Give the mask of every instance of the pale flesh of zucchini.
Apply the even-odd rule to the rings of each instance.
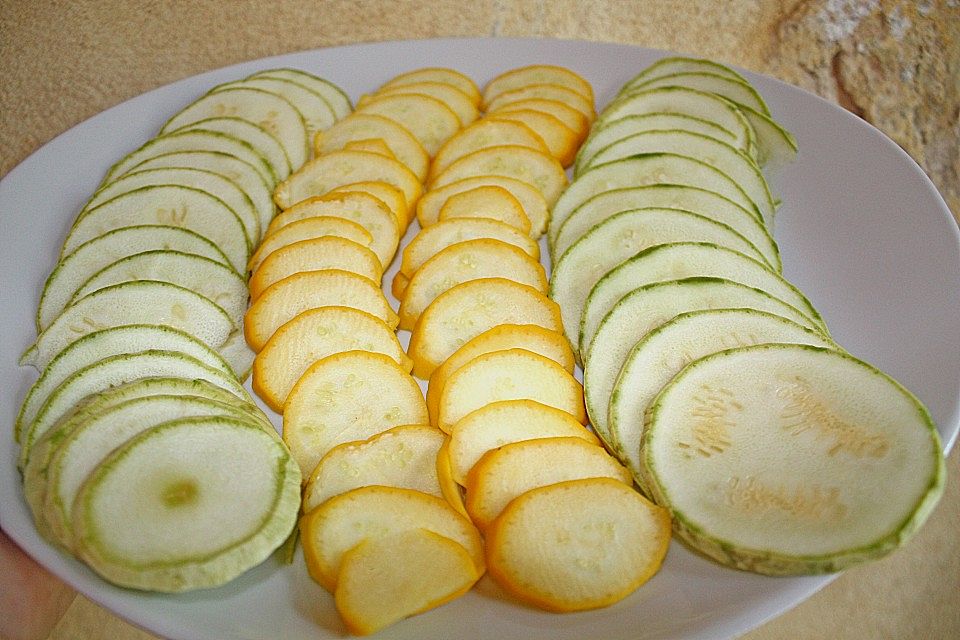
[[[48,277],[42,292],[37,315],[37,327],[39,332],[46,328],[72,300],[77,289],[93,275],[105,267],[127,256],[148,251],[167,248],[212,259],[232,269],[229,260],[211,241],[189,230],[178,227],[159,225],[144,225],[132,227],[123,227],[102,235],[80,246],[72,253],[62,259]]]
[[[336,117],[331,107],[323,97],[305,85],[293,79],[276,77],[258,76],[220,85],[218,91],[226,88],[243,87],[261,89],[281,96],[288,100],[303,117],[307,132],[308,144],[317,132],[327,129],[336,121]]]
[[[334,112],[337,119],[341,119],[350,114],[353,108],[349,98],[342,89],[330,81],[299,69],[289,68],[267,69],[256,73],[249,77],[273,77],[293,80],[310,88],[317,93],[323,96]]]
[[[651,207],[664,207],[688,210],[729,226],[755,245],[767,264],[777,272],[781,272],[781,262],[778,248],[773,238],[762,222],[748,210],[716,193],[695,187],[667,184],[657,184],[640,187],[625,187],[602,192],[592,197],[577,207],[559,228],[556,236],[551,239],[551,254],[555,259],[562,255],[574,242],[588,232],[594,225],[619,212],[631,209]]]
[[[300,472],[284,445],[260,428],[236,420],[209,417],[168,422],[143,433],[124,444],[99,465],[84,484],[73,507],[76,552],[96,571],[116,584],[155,591],[177,592],[220,585],[259,563],[283,543],[296,523],[300,500]]]
[[[550,283],[550,295],[560,306],[565,332],[574,349],[578,350],[580,323],[587,297],[595,284],[614,267],[648,247],[664,243],[688,241],[711,242],[760,258],[758,251],[741,236],[728,227],[702,216],[681,210],[649,208],[623,212],[599,224],[567,250],[554,267]]]
[[[699,160],[667,153],[641,155],[596,166],[580,175],[563,193],[553,207],[550,228],[555,233],[574,209],[595,195],[611,189],[659,184],[685,185],[712,191],[733,201],[753,214],[762,221],[759,210],[738,184],[717,169]]]
[[[658,245],[644,250],[607,273],[589,292],[580,323],[580,349],[585,349],[592,339],[600,322],[617,301],[633,289],[656,282],[698,276],[719,277],[760,289],[796,308],[826,332],[824,323],[807,298],[794,286],[756,260],[736,251],[710,243],[683,242]]]
[[[779,315],[818,332],[818,326],[801,314],[798,310],[760,290],[719,278],[695,277],[657,283],[636,289],[622,298],[604,318],[585,354],[581,354],[584,361],[584,387],[586,404],[591,423],[604,440],[608,439],[607,416],[609,401],[616,380],[631,348],[650,331],[681,313],[704,309],[731,308],[751,308]]]
[[[142,324],[118,326],[88,334],[71,344],[52,360],[29,390],[21,406],[15,425],[15,434],[18,442],[24,424],[30,424],[45,400],[62,382],[76,371],[105,358],[121,353],[133,353],[150,349],[158,349],[183,352],[214,368],[219,369],[226,374],[232,373],[230,368],[216,352],[189,334],[172,327]]]
[[[151,395],[115,405],[103,413],[77,425],[54,449],[47,468],[47,487],[45,499],[45,516],[59,542],[67,547],[72,543],[71,528],[71,517],[73,501],[84,481],[97,465],[112,451],[143,431],[168,421],[182,418],[206,416],[225,416],[264,427],[263,423],[252,418],[247,407],[236,403],[225,403],[197,396],[163,395]]]
[[[745,82],[746,78],[739,73],[727,66],[710,60],[680,56],[672,56],[657,61],[647,67],[624,85],[621,91],[628,91],[632,88],[652,79],[679,73],[706,72]]]
[[[194,292],[170,283],[154,281],[131,281],[110,286],[87,295],[66,308],[37,338],[35,342],[21,358],[20,364],[29,364],[41,370],[69,344],[92,332],[116,326],[134,324],[155,324],[183,330],[214,349],[219,348],[236,327],[224,310],[208,299]]]
[[[61,259],[69,255],[82,244],[115,229],[132,226],[155,224],[177,226],[191,230],[208,239],[222,250],[238,273],[242,273],[250,256],[252,246],[242,222],[235,212],[221,200],[204,191],[179,185],[153,185],[139,188],[119,195],[89,210],[77,220],[67,236],[62,249]]]
[[[746,81],[732,78],[706,71],[692,71],[672,74],[644,80],[626,90],[627,94],[656,88],[678,86],[691,88],[716,94],[726,98],[740,105],[744,105],[761,113],[770,114],[766,104],[754,88]]]
[[[656,398],[648,411],[641,453],[643,475],[656,501],[672,511],[675,532],[692,547],[722,563],[742,569],[776,575],[834,572],[858,562],[883,556],[904,543],[926,519],[941,494],[944,481],[944,462],[937,431],[927,411],[909,391],[875,368],[841,352],[804,345],[760,345],[721,352],[690,363]]]
[[[283,148],[277,139],[263,127],[241,118],[230,116],[222,116],[203,119],[180,127],[171,133],[177,133],[197,131],[203,132],[222,133],[244,142],[254,149],[266,162],[270,167],[278,180],[285,179],[293,170]]]
[[[734,347],[766,343],[793,343],[836,348],[832,342],[815,332],[777,315],[750,309],[714,309],[681,314],[650,332],[631,349],[616,381],[608,407],[608,428],[613,446],[621,460],[630,468],[636,480],[640,480],[640,445],[645,410],[656,395],[686,364],[701,357]]]
[[[758,207],[768,228],[772,228],[774,215],[776,207],[767,182],[756,163],[743,152],[728,144],[700,134],[679,130],[659,130],[635,133],[612,143],[600,150],[586,165],[584,169],[638,154],[665,152],[696,158],[716,168],[735,181]]]

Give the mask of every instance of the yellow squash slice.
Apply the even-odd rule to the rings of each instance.
[[[363,441],[350,442],[339,445],[327,452],[316,466],[304,489],[303,511],[307,512],[332,497],[363,486],[378,485],[412,489],[437,496],[442,496],[437,467],[438,452],[445,439],[444,434],[435,428],[425,425],[404,425],[390,429]]]
[[[304,478],[308,478],[322,457],[335,447],[346,442],[363,440],[397,426],[426,423],[426,408],[419,386],[406,370],[386,355],[365,351],[349,351],[334,354],[317,361],[308,368],[290,392],[283,408],[283,438],[300,467]]]
[[[316,361],[336,353],[359,350],[386,355],[408,373],[413,365],[404,352],[394,332],[381,319],[363,311],[343,306],[329,306],[304,311],[277,329],[253,360],[252,387],[268,405],[277,412],[282,411],[287,395],[304,372]]]
[[[570,129],[576,134],[578,146],[585,139],[589,132],[591,123],[589,118],[579,111],[560,101],[542,98],[529,98],[524,100],[519,100],[503,106],[495,111],[488,111],[487,116],[498,116],[503,113],[528,110],[539,111],[553,116]]]
[[[330,269],[295,274],[277,282],[265,289],[247,311],[244,322],[244,334],[249,345],[256,351],[260,350],[279,327],[306,310],[330,306],[349,306],[374,315],[393,329],[397,326],[398,318],[378,286],[362,276],[345,271]]]
[[[415,209],[408,207],[405,197],[402,191],[396,187],[385,182],[377,181],[362,181],[343,185],[330,191],[329,195],[347,192],[366,192],[380,200],[396,215],[397,220],[401,223],[402,231],[404,231],[415,216]]]
[[[454,161],[474,151],[491,146],[508,144],[528,147],[542,151],[549,151],[544,141],[533,131],[521,123],[488,118],[484,118],[460,131],[444,144],[433,159],[430,170],[430,180]]]
[[[540,191],[535,187],[518,179],[494,175],[481,175],[456,181],[442,187],[434,187],[417,203],[416,214],[422,228],[424,229],[437,223],[440,209],[447,199],[456,194],[482,186],[492,185],[502,187],[511,193],[522,205],[525,213],[531,222],[531,235],[538,237],[545,231],[549,216],[548,205]]]
[[[411,336],[408,352],[414,363],[413,374],[425,380],[455,351],[467,341],[497,325],[504,324],[535,324],[554,331],[562,331],[559,307],[551,300],[533,288],[507,279],[494,278],[469,281],[456,286],[437,297],[422,314]]]
[[[443,496],[449,504],[465,517],[469,518],[464,502],[463,492],[460,486],[454,478],[453,471],[449,454],[450,438],[446,436],[437,454],[437,476]]]
[[[390,148],[382,138],[366,138],[346,142],[343,148],[344,150],[367,151],[379,154],[392,159],[397,159],[395,155]]]
[[[522,124],[537,134],[541,138],[551,154],[566,168],[574,163],[581,138],[575,131],[565,124],[555,116],[545,112],[531,109],[509,109],[505,108],[484,118],[488,120],[509,121]]]
[[[459,159],[450,165],[431,182],[430,188],[435,189],[466,178],[484,175],[496,175],[514,178],[533,186],[542,194],[548,205],[552,206],[567,185],[567,177],[560,163],[548,153],[516,145],[502,145],[481,149]]]
[[[467,550],[459,543],[426,529],[418,528],[364,541],[344,555],[334,595],[335,605],[350,632],[357,635],[372,634],[406,618],[440,606],[468,592],[481,576]]]
[[[350,240],[368,248],[372,243],[373,239],[370,233],[359,224],[348,219],[328,216],[319,216],[305,219],[288,225],[267,236],[251,258],[248,264],[248,272],[254,272],[271,253],[285,246],[304,240],[328,236],[333,236]]]
[[[274,218],[267,230],[269,235],[294,222],[315,216],[340,217],[356,222],[369,231],[373,239],[370,248],[379,258],[383,267],[387,267],[397,251],[402,228],[406,228],[397,218],[396,214],[382,201],[367,192],[357,191],[310,197],[297,203]]]
[[[479,89],[472,79],[460,72],[453,69],[440,67],[429,67],[418,69],[397,75],[380,87],[383,89],[405,84],[424,82],[439,82],[452,85],[467,95],[475,105],[479,105],[481,101],[481,95]]]
[[[274,200],[281,209],[287,209],[297,202],[311,197],[323,195],[339,186],[360,181],[382,181],[395,186],[404,192],[407,203],[412,206],[418,199],[422,191],[422,186],[418,177],[400,161],[375,153],[364,151],[337,150],[320,156],[308,162],[278,185],[274,193]]]
[[[395,157],[411,171],[420,181],[427,177],[430,161],[429,156],[416,137],[400,124],[391,119],[377,115],[365,113],[352,113],[325,131],[318,133],[314,140],[314,153],[319,156],[343,149],[351,141],[373,138],[378,138],[384,141]]]
[[[472,359],[488,353],[510,349],[523,349],[546,357],[556,362],[572,375],[574,371],[575,359],[569,343],[562,334],[536,325],[503,324],[494,327],[470,340],[454,352],[430,377],[426,398],[432,424],[437,424],[439,403],[439,398],[449,376]]]
[[[473,524],[441,498],[413,490],[393,487],[370,486],[353,490],[328,500],[301,518],[300,529],[306,563],[311,577],[330,591],[335,590],[344,555],[362,542],[415,529],[425,529],[455,541],[466,549],[478,573],[482,574],[485,570],[484,553],[480,534]]]
[[[451,374],[443,387],[438,404],[438,426],[448,433],[452,426],[467,414],[489,403],[505,400],[530,399],[566,412],[585,425],[587,418],[583,400],[583,391],[579,382],[559,364],[541,355],[521,349],[509,349],[485,354],[471,360]]]
[[[505,445],[486,454],[473,466],[467,478],[467,492],[466,507],[476,525],[484,530],[512,500],[532,489],[566,481],[588,478],[608,478],[618,481],[628,488],[632,488],[632,477],[627,469],[621,465],[602,447],[578,437],[553,437],[519,441]]]
[[[414,275],[406,288],[399,310],[399,329],[412,330],[420,316],[438,295],[461,283],[482,278],[506,278],[530,286],[545,294],[547,290],[547,280],[543,267],[520,249],[498,240],[483,238],[454,244],[442,250],[421,266]]]
[[[479,116],[479,111],[476,105],[467,94],[452,85],[445,83],[424,81],[424,82],[409,83],[382,88],[375,93],[373,97],[401,94],[425,95],[439,100],[458,116],[461,127],[467,126],[474,122]],[[365,99],[361,99],[359,106],[363,105]]]
[[[448,458],[453,479],[465,487],[470,470],[487,452],[511,443],[526,440],[554,437],[578,437],[595,445],[601,444],[596,436],[567,412],[530,400],[508,400],[488,404],[466,415],[451,427],[448,449]]]
[[[490,575],[509,592],[524,602],[550,611],[565,612],[591,609],[610,605],[629,595],[658,571],[669,548],[671,525],[667,511],[651,503],[627,485],[607,478],[592,478],[558,483],[531,490],[512,501],[486,531],[487,558]]]
[[[357,113],[370,113],[391,119],[410,131],[431,157],[436,153],[443,144],[461,128],[460,119],[448,106],[438,99],[423,94],[394,94],[376,97],[366,100],[357,108]]]
[[[299,241],[281,248],[268,255],[249,280],[250,297],[254,300],[260,296],[265,289],[274,283],[298,272],[334,269],[352,272],[367,278],[378,285],[381,281],[382,271],[380,260],[369,248],[350,240],[334,236],[322,236],[322,237]]]
[[[571,107],[587,118],[588,122],[592,122],[596,116],[593,101],[574,91],[560,85],[547,83],[543,84],[532,84],[501,93],[487,104],[487,110],[494,113],[499,109],[516,103],[531,99],[553,100]]]
[[[508,224],[529,235],[531,228],[531,223],[518,200],[509,191],[498,186],[488,185],[478,187],[452,195],[442,206],[439,213],[438,221],[461,218],[487,218],[497,220]]]
[[[576,92],[592,102],[594,98],[592,86],[584,78],[567,68],[554,65],[537,64],[513,69],[499,75],[493,79],[483,88],[483,101],[486,106],[500,94],[531,85],[544,84],[560,85]]]

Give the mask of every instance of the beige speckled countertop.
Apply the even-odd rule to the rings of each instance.
[[[226,65],[281,53],[356,42],[455,36],[522,36],[573,38],[640,45],[705,56],[778,77],[839,103],[880,128],[905,148],[929,174],[956,215],[960,212],[960,8],[958,0],[745,0],[711,3],[688,0],[627,1],[527,0],[403,0],[388,3],[375,0],[223,1],[0,0],[0,176],[49,140],[75,124],[123,100],[172,81]],[[956,449],[948,460],[948,486],[940,505],[918,536],[905,548],[880,561],[851,570],[803,604],[746,635],[751,640],[782,638],[960,638],[960,460]],[[69,605],[47,637],[52,640],[152,638],[79,595]]]

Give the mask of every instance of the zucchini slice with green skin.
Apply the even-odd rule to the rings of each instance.
[[[82,298],[66,308],[37,338],[35,342],[21,357],[20,364],[28,364],[42,370],[68,345],[90,333],[111,327],[134,324],[152,324],[172,327],[184,331],[214,349],[219,348],[236,327],[223,309],[208,299],[188,289],[169,283],[154,281],[130,281],[101,289]]]
[[[610,436],[607,423],[609,400],[618,377],[628,354],[635,344],[652,330],[680,314],[697,310],[727,308],[750,308],[779,315],[819,333],[818,327],[795,308],[758,289],[719,278],[694,277],[651,284],[632,291],[622,298],[603,319],[586,353],[581,354],[584,364],[584,393],[588,413],[595,430],[606,441]]]
[[[760,289],[796,308],[825,333],[827,329],[822,319],[806,297],[793,285],[758,261],[739,252],[710,243],[682,242],[657,245],[646,249],[612,269],[595,284],[588,295],[581,319],[579,332],[581,353],[589,345],[601,321],[615,304],[631,290],[656,282],[698,276],[719,277]]]
[[[90,475],[77,496],[73,512],[74,546],[79,556],[107,580],[122,586],[161,592],[178,592],[221,585],[263,561],[282,544],[295,526],[300,504],[300,471],[284,445],[261,428],[234,419],[207,417],[171,421],[139,434],[109,455]]]
[[[247,143],[265,159],[279,180],[286,178],[293,170],[282,146],[275,136],[261,126],[238,117],[226,116],[206,118],[183,126],[170,133],[175,133],[195,131],[201,131],[225,134]]]
[[[146,160],[170,153],[188,151],[211,151],[232,155],[252,165],[268,185],[276,185],[279,180],[273,168],[262,154],[248,142],[228,134],[210,130],[182,130],[155,137],[114,164],[107,172],[101,184],[106,184]]]
[[[247,308],[248,292],[245,280],[231,268],[204,257],[182,252],[162,249],[135,254],[121,259],[105,267],[90,277],[74,295],[71,303],[99,289],[124,282],[139,280],[147,280],[167,282],[189,289],[207,298],[222,308],[236,325],[240,326]]]
[[[880,557],[902,545],[922,525],[942,494],[945,472],[940,440],[927,410],[908,390],[875,368],[842,352],[805,345],[768,344],[727,350],[689,363],[657,396],[648,410],[641,450],[641,471],[656,502],[671,510],[676,534],[694,549],[730,567],[774,575],[811,574],[839,571],[855,563]]]
[[[757,157],[758,161],[765,170],[770,173],[778,171],[795,160],[799,148],[793,135],[770,117],[745,105],[737,105],[748,121],[756,134]]]
[[[217,349],[218,352],[231,368],[234,374],[241,382],[246,381],[250,374],[256,354],[248,345],[241,329],[236,329],[228,336],[226,341]]]
[[[713,93],[685,87],[672,86],[619,94],[603,111],[594,124],[594,128],[604,127],[617,120],[632,115],[656,113],[672,113],[691,116],[711,121],[736,135],[736,142],[734,146],[752,151],[755,147],[754,131],[744,115],[738,110],[734,104]]]
[[[323,96],[317,93],[307,86],[294,79],[263,76],[256,76],[220,85],[213,91],[219,91],[229,88],[256,88],[275,93],[287,99],[301,114],[306,125],[308,146],[313,139],[316,133],[326,129],[336,122],[337,118],[332,108]]]
[[[640,187],[625,187],[602,192],[590,198],[575,209],[560,227],[551,247],[551,255],[555,261],[577,240],[584,235],[595,225],[617,213],[630,209],[657,207],[681,209],[693,212],[727,225],[747,239],[761,254],[766,264],[779,273],[782,267],[778,247],[770,233],[763,224],[749,211],[718,194],[694,187],[668,184],[657,184]]]
[[[624,85],[622,91],[627,91],[651,79],[683,73],[700,72],[710,73],[746,83],[748,82],[745,77],[731,68],[723,64],[709,60],[682,56],[674,56],[661,59],[647,67]]]
[[[216,151],[181,151],[164,154],[145,160],[131,168],[130,172],[158,168],[172,168],[183,167],[201,169],[217,173],[235,182],[250,198],[257,212],[261,230],[265,231],[277,210],[272,198],[273,185],[268,183],[250,163],[230,154]]]
[[[188,187],[208,193],[225,203],[239,218],[244,228],[247,238],[251,245],[257,244],[261,236],[260,218],[249,196],[234,182],[223,176],[211,171],[189,168],[159,168],[133,171],[126,173],[100,188],[84,206],[76,220],[81,219],[89,210],[119,195],[144,187],[158,185],[176,185]]]
[[[77,404],[90,395],[140,378],[178,376],[205,380],[232,392],[240,400],[249,401],[250,397],[234,376],[210,367],[193,357],[181,352],[151,349],[136,353],[122,353],[105,358],[76,371],[62,382],[46,399],[31,423],[24,425],[21,436],[20,469],[26,464],[34,443],[60,419],[69,413]]]
[[[30,423],[49,395],[66,379],[78,370],[105,358],[122,353],[134,353],[151,349],[157,349],[183,352],[226,374],[232,373],[230,367],[215,351],[186,332],[167,326],[139,324],[118,326],[90,333],[73,342],[56,356],[44,369],[41,375],[26,394],[15,422],[15,436],[18,443],[24,425]]]
[[[257,88],[223,86],[215,87],[173,116],[161,129],[160,135],[169,133],[186,125],[212,117],[229,115],[250,121],[271,133],[280,143],[292,167],[301,167],[308,157],[309,151],[306,124],[302,114],[288,99],[277,93]]]
[[[149,185],[118,195],[88,211],[77,220],[69,232],[62,248],[61,260],[70,254],[82,244],[117,228],[150,224],[157,224],[183,227],[202,235],[218,246],[228,258],[238,273],[243,273],[251,253],[252,246],[242,221],[226,203],[204,191],[180,185]]]
[[[166,248],[209,258],[233,270],[228,259],[218,247],[205,237],[185,228],[163,225],[141,225],[115,229],[80,245],[75,251],[61,259],[45,282],[38,307],[37,318],[38,333],[47,328],[72,300],[76,291],[93,275],[105,267],[127,256],[148,251]]]
[[[295,81],[308,87],[315,92],[323,96],[335,113],[337,120],[344,118],[352,112],[353,106],[349,98],[343,90],[334,83],[303,70],[291,68],[279,68],[261,71],[251,75],[250,78],[267,77],[287,79]]]
[[[98,464],[113,450],[140,433],[161,423],[182,418],[208,416],[225,416],[259,426],[276,435],[275,431],[262,420],[256,420],[245,406],[235,403],[225,403],[198,396],[164,395],[147,396],[115,405],[102,413],[78,424],[63,438],[52,452],[47,466],[44,517],[55,539],[67,549],[72,542],[71,515],[73,502],[83,482]]]
[[[716,73],[700,71],[692,71],[672,74],[644,80],[639,84],[634,85],[625,91],[625,95],[635,92],[671,86],[681,86],[709,92],[722,96],[739,105],[744,105],[756,111],[769,115],[769,110],[759,93],[748,82],[724,76]]]
[[[738,141],[736,135],[714,122],[689,115],[666,113],[648,113],[623,117],[599,128],[594,127],[584,143],[578,150],[574,164],[574,177],[578,176],[600,150],[617,141],[634,134],[646,131],[659,130],[682,130],[707,136],[726,143],[748,154],[750,150],[746,144],[741,147],[737,146]]]
[[[689,157],[666,153],[640,154],[639,155],[595,166],[584,172],[566,188],[553,206],[548,232],[552,232],[551,238],[555,238],[560,227],[574,210],[590,198],[603,192],[618,188],[635,187],[657,184],[666,184],[690,186],[714,192],[732,201],[751,212],[759,221],[763,222],[759,209],[739,185],[727,175],[706,163]]]
[[[734,147],[707,136],[680,130],[638,132],[600,149],[585,169],[612,161],[641,154],[666,152],[698,159],[716,168],[736,182],[757,206],[767,227],[772,228],[776,207],[767,182],[756,163],[745,154]]]
[[[751,309],[712,309],[681,314],[650,332],[631,349],[621,369],[610,398],[607,423],[612,445],[620,458],[631,470],[643,490],[642,475],[640,471],[640,445],[645,411],[658,392],[689,362],[732,347],[766,343],[792,343],[837,348],[834,343],[815,332],[777,315]]]
[[[758,250],[745,239],[727,226],[691,212],[664,208],[649,208],[621,212],[598,224],[568,249],[554,266],[551,276],[549,294],[560,306],[564,330],[574,350],[579,351],[580,323],[587,297],[596,283],[611,270],[640,251],[654,245],[687,241],[714,243],[763,260]]]

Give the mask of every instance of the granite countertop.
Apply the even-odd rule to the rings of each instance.
[[[0,58],[4,70],[0,94],[0,176],[56,135],[116,103],[167,83],[225,65],[282,53],[357,42],[457,36],[556,37],[633,44],[708,57],[770,75],[815,92],[865,118],[900,144],[928,173],[955,214],[960,214],[960,2],[953,0],[742,0],[714,3],[689,1],[546,0],[401,0],[303,0],[269,3],[235,0],[231,2],[76,0],[0,0]],[[744,636],[752,640],[783,638],[960,638],[960,463],[956,448],[947,461],[948,485],[940,505],[916,538],[905,548],[880,561],[850,570],[809,600]],[[61,601],[62,616],[46,637],[52,640],[152,638],[83,597],[68,593]]]

